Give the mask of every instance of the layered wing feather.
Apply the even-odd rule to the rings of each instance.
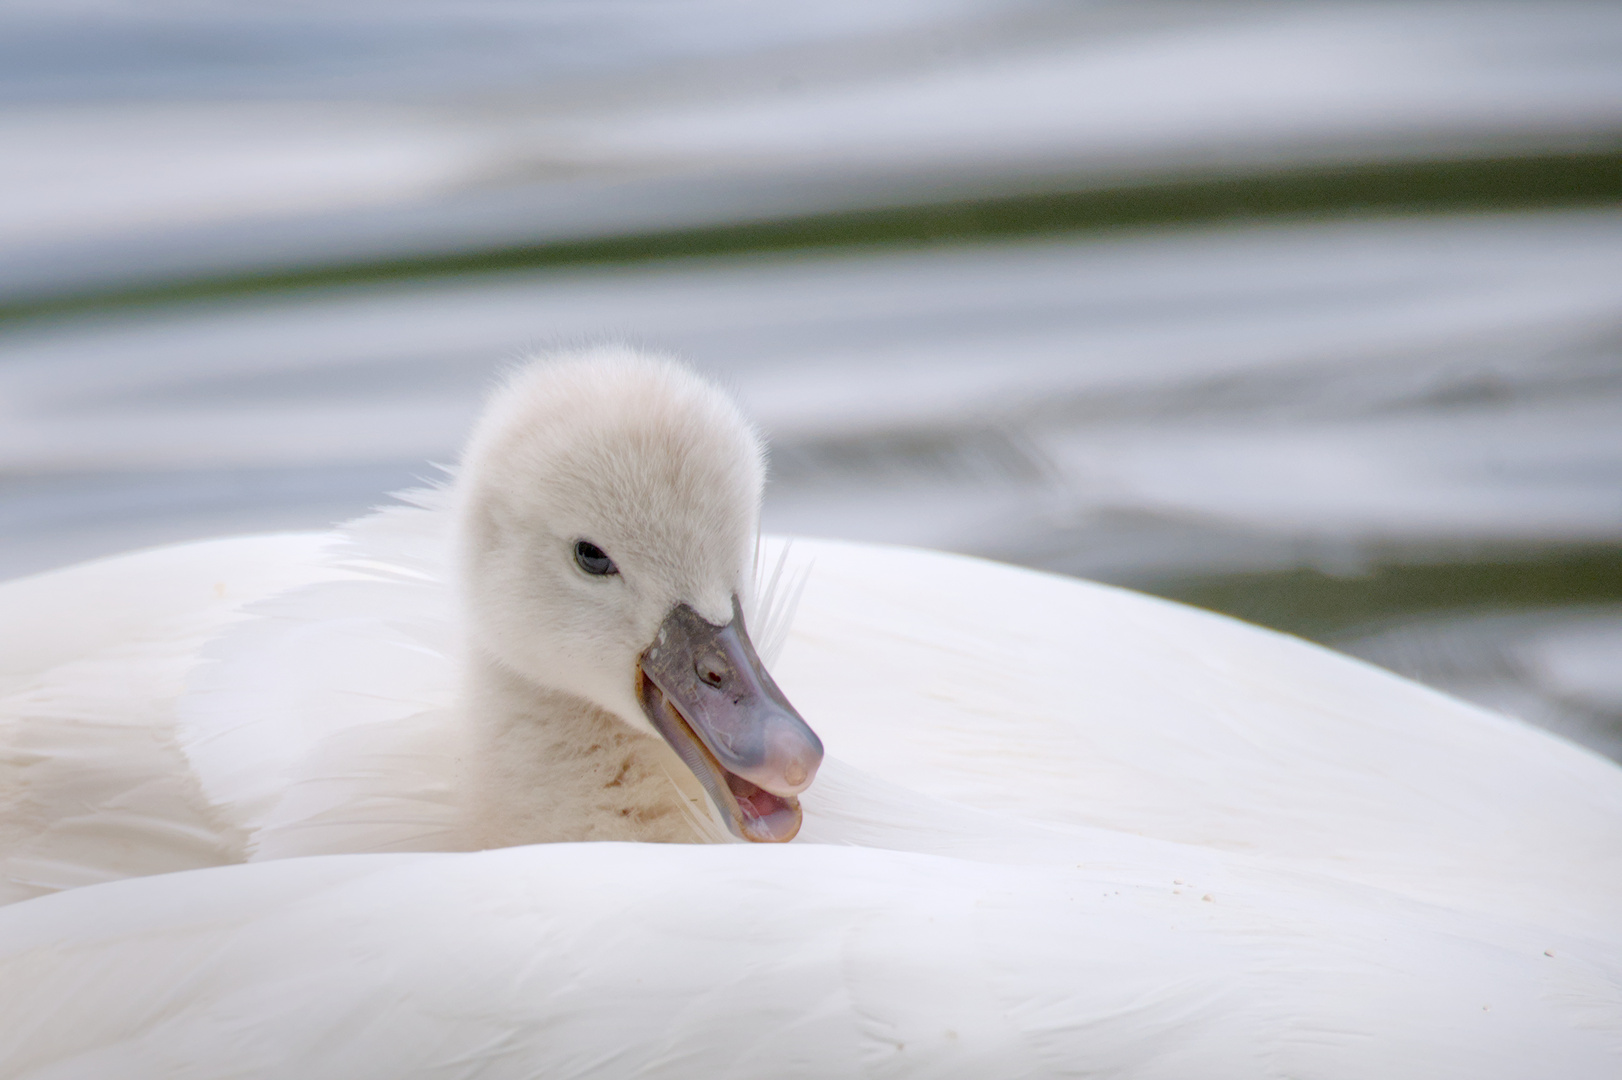
[[[236,861],[242,855],[242,838],[204,794],[176,736],[176,705],[207,641],[238,619],[247,604],[320,575],[320,555],[327,538],[311,534],[190,543],[77,566],[0,584],[0,903],[113,878]]]
[[[1028,866],[815,845],[778,849],[570,843],[473,854],[304,858],[122,882],[52,896],[0,911],[0,1014],[6,1017],[8,1075],[28,1078],[234,1076],[301,1078],[894,1077],[1347,1078],[1614,1077],[1622,1046],[1615,954],[1603,946],[1285,873],[1229,870],[1209,894],[1163,881],[1160,845],[1150,842],[1114,867]]]
[[[813,566],[776,675],[847,772],[830,771],[807,796],[807,838],[906,847],[912,834],[939,837],[913,796],[1044,827],[1043,835],[1114,832],[1278,859],[1425,900],[1614,932],[1622,892],[1622,770],[1565,742],[1298,640],[1133,593],[937,553],[802,539],[793,558]],[[337,541],[308,536],[187,545],[10,584],[6,632],[22,645],[6,655],[9,866],[13,895],[233,859],[454,847],[457,745],[455,610],[442,512],[403,506],[359,523]],[[32,635],[39,609],[64,613]],[[762,562],[776,563],[779,541],[768,541]]]
[[[1622,768],[1559,738],[1292,637],[1127,591],[941,553],[802,539],[796,555],[816,562],[775,676],[835,756],[875,779],[961,805],[1063,829],[1092,828],[1265,857],[1449,906],[1563,923],[1614,937],[1622,926]],[[819,782],[805,798],[811,820],[839,812],[837,793]]]
[[[309,535],[185,545],[17,582],[0,592],[5,870],[11,897],[92,884],[0,910],[0,1056],[14,1076],[801,1076],[1611,1076],[1622,1059],[1621,770],[1564,742],[1296,640],[1114,589],[925,552],[800,540],[794,558],[815,564],[776,675],[834,754],[807,798],[806,842],[783,849],[565,845],[466,855],[296,855],[448,846],[455,814],[455,626],[442,519],[429,509],[399,509],[355,528],[341,545]],[[99,880],[243,860],[260,863],[98,885]]]

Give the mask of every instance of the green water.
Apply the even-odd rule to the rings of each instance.
[[[1272,220],[1317,220],[1375,215],[1497,212],[1622,204],[1622,145],[1610,145],[1575,152],[1286,168],[1231,175],[1153,176],[1106,186],[1076,186],[1061,175],[1024,182],[1038,190],[674,230],[369,261],[335,262],[292,269],[151,282],[117,288],[0,303],[0,324],[130,307],[247,297],[291,290],[461,277],[529,269],[631,264],[646,261],[829,249],[912,247],[1151,228],[1159,229]]]

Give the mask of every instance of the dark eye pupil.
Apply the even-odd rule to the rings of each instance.
[[[575,544],[574,551],[576,562],[587,573],[595,575],[609,575],[618,573],[616,565],[600,548],[588,541],[580,540]]]

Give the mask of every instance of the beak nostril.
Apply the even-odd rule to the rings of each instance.
[[[720,687],[725,680],[725,674],[720,665],[710,662],[701,661],[695,664],[695,670],[701,680],[711,687]]]

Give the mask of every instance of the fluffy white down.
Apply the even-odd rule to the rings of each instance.
[[[0,585],[0,850],[11,899],[69,889],[0,910],[0,1060],[15,1077],[654,1076],[1615,1077],[1622,1054],[1622,769],[1555,738],[1288,637],[1128,592],[942,554],[824,541],[796,541],[789,561],[812,568],[774,675],[829,748],[800,839],[788,847],[555,844],[478,853],[422,854],[457,847],[469,726],[457,722],[465,661],[452,509],[432,494],[331,535],[192,543]],[[80,885],[247,859],[254,865]],[[766,540],[760,563],[776,565],[783,542]]]
[[[451,782],[462,817],[453,846],[479,848],[530,842],[595,839],[722,840],[726,831],[697,781],[647,721],[635,693],[637,656],[649,646],[673,605],[686,604],[715,626],[732,620],[732,597],[747,595],[765,471],[761,441],[730,399],[678,363],[609,345],[521,367],[493,397],[470,440],[452,489],[450,521],[461,627],[459,693],[452,726],[460,742],[435,753],[465,762]],[[619,572],[604,578],[582,574],[572,552],[582,539],[611,554]],[[344,850],[373,850],[367,840]]]
[[[764,470],[762,443],[731,400],[678,364],[615,348],[599,348],[580,356],[520,368],[493,398],[471,437],[454,490],[462,610],[472,648],[528,680],[592,702],[657,739],[632,691],[628,665],[650,643],[674,598],[686,602],[713,625],[731,621],[733,595],[745,592],[757,535]],[[568,553],[582,537],[611,553],[621,572],[612,579],[594,579],[581,574]]]

